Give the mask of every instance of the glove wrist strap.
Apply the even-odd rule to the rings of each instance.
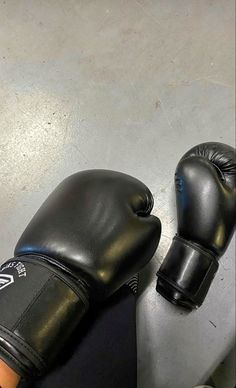
[[[43,374],[52,363],[62,349],[73,331],[79,323],[88,308],[88,303],[78,284],[52,265],[47,265],[43,263],[35,257],[23,256],[5,264],[0,269],[0,309],[1,313],[0,318],[0,357],[13,369],[23,377],[30,377]]]
[[[203,302],[218,268],[219,264],[215,256],[208,251],[197,245],[178,236],[175,236],[165,259],[157,273],[158,278],[156,290],[172,303],[191,309],[198,308]]]

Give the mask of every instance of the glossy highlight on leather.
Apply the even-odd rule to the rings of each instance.
[[[187,308],[192,309],[199,307],[203,302],[218,268],[218,260],[225,252],[234,232],[236,223],[236,168],[235,151],[233,147],[220,143],[208,142],[194,147],[183,156],[177,166],[175,176],[176,201],[177,207],[178,227],[177,234],[157,274],[157,291],[174,304],[181,305]]]
[[[92,302],[102,301],[131,279],[152,257],[158,245],[161,231],[161,224],[158,218],[150,214],[153,206],[153,198],[151,192],[143,183],[128,175],[108,170],[90,170],[77,173],[64,180],[52,193],[37,212],[22,235],[15,248],[15,257],[0,267],[0,274],[11,276],[15,281],[0,291],[0,357],[20,375],[33,377],[44,374],[63,349],[72,332],[78,325]],[[135,292],[136,282],[132,279],[131,285]]]

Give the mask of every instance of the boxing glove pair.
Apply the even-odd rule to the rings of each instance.
[[[4,264],[0,270],[0,357],[22,376],[34,376],[43,374],[59,353],[93,301],[102,301],[114,292],[151,259],[158,245],[161,231],[160,221],[155,217],[150,215],[153,204],[153,198],[147,187],[137,180],[124,174],[102,170],[93,170],[79,173],[67,178],[51,195],[37,213],[23,234],[15,249],[15,257]],[[179,162],[176,174],[177,202],[179,225],[178,234],[158,273],[157,290],[174,303],[181,304],[191,308],[201,304],[217,268],[217,258],[224,252],[233,232],[235,224],[234,214],[235,208],[235,169],[234,152],[232,148],[218,143],[208,143],[194,148]]]

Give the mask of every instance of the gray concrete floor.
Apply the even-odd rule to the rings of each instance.
[[[155,293],[155,273],[167,251],[176,228],[173,182],[174,169],[181,155],[191,146],[204,141],[221,141],[234,146],[234,1],[150,0],[125,1],[121,0],[42,0],[38,1],[16,0],[0,0],[0,170],[1,185],[0,196],[0,228],[1,238],[0,261],[10,258],[17,239],[32,216],[50,191],[66,176],[78,170],[92,168],[108,168],[127,172],[144,181],[153,191],[155,198],[154,213],[162,219],[163,234],[157,254],[142,275],[142,290],[138,305],[138,318],[139,388],[189,388],[209,375],[228,352],[234,340],[235,314],[234,248],[233,242],[223,258],[219,270],[203,307],[194,313],[184,315]]]

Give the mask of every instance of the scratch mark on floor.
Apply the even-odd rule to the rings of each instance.
[[[216,329],[216,325],[214,323],[214,321],[213,323],[210,319],[209,321]]]

